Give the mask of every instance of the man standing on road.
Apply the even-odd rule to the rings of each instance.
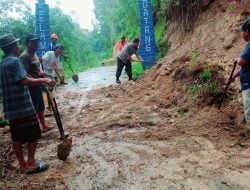
[[[20,55],[20,59],[21,59],[24,65],[27,75],[28,76],[32,78],[43,78],[44,76],[39,59],[36,53],[37,48],[38,50],[39,39],[40,38],[38,38],[32,34],[28,34],[25,39],[25,44],[27,49]],[[47,122],[46,124],[44,113],[45,107],[43,99],[42,90],[40,86],[29,86],[29,89],[33,104],[37,114],[39,120],[42,126],[42,132],[45,132],[51,129],[52,129],[52,127],[48,127]]]
[[[51,33],[51,42],[48,46],[48,51],[54,51],[54,49],[57,44],[58,37],[57,34],[53,33],[52,35]]]
[[[245,48],[242,52],[240,56],[234,61],[240,66],[240,70],[237,70],[233,75],[232,79],[233,81],[236,77],[240,76],[240,80],[242,93],[244,107],[245,117],[247,124],[248,131],[250,131],[250,19],[248,19],[242,26],[241,28],[242,32],[241,34],[243,39],[247,42],[247,44]],[[250,146],[249,148],[242,152],[241,151],[241,156],[246,157],[250,157]]]
[[[45,77],[53,79],[55,76],[54,77],[54,72],[56,73],[59,78],[61,82],[61,84],[66,84],[64,80],[64,76],[63,72],[58,65],[60,65],[60,57],[59,57],[63,52],[63,47],[61,44],[57,44],[54,49],[54,51],[49,51],[45,53],[42,57],[42,59],[44,70]]]
[[[138,56],[138,52],[139,42],[140,44],[139,38],[135,38],[133,41],[133,43],[129,43],[118,55],[117,58],[117,64],[116,79],[116,83],[121,83],[121,80],[120,82],[119,78],[122,72],[124,65],[128,76],[129,80],[132,80],[132,66],[131,62],[135,60],[132,59],[132,55],[136,55],[139,61],[143,61],[143,59],[142,58]]]
[[[128,44],[127,39],[125,35],[123,36],[122,37],[119,43],[118,48],[118,52],[121,52],[127,44],[127,42]]]
[[[30,95],[29,90],[27,86],[39,86],[43,84],[47,84],[51,86],[55,86],[55,81],[50,79],[42,78],[31,78],[27,76],[25,71],[23,65],[18,57],[19,49],[17,43],[19,40],[14,37],[11,33],[0,36],[0,48],[3,50],[4,54],[3,58],[0,64],[0,95],[3,99],[3,105],[4,115],[5,119],[9,120],[11,136],[14,150],[17,158],[19,162],[19,166],[18,171],[26,173],[33,173],[43,171],[49,167],[42,162],[35,161],[35,153],[38,141],[41,137],[41,133],[37,117],[36,116],[35,111]],[[28,157],[26,161],[24,158],[22,144],[28,143]]]
[[[61,77],[59,77],[60,81],[60,84],[68,84],[65,81],[64,74],[64,70],[62,61],[61,56],[66,57],[64,58],[68,58],[68,56],[67,55],[63,55],[63,51],[62,53],[60,53],[58,61],[56,62],[57,66],[59,72]],[[51,35],[51,42],[48,47],[48,51],[55,51],[55,48],[59,46],[57,46],[58,35],[54,33],[52,34]],[[57,80],[57,78],[55,75],[55,79]]]

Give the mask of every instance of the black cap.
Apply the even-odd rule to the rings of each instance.
[[[34,35],[32,34],[28,34],[25,38],[25,42],[27,43],[33,41],[39,41],[40,39]]]
[[[250,19],[249,19],[247,20],[246,20],[244,24],[240,27],[242,31],[250,30]]]

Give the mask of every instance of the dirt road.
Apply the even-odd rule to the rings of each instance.
[[[73,139],[73,146],[69,162],[60,162],[56,156],[56,146],[60,142],[57,138],[59,134],[57,128],[44,134],[37,151],[37,158],[44,161],[50,165],[50,169],[46,172],[28,176],[14,172],[8,171],[0,183],[0,189],[40,189],[72,190],[115,189],[144,190],[152,189],[173,190],[187,189],[198,190],[245,190],[250,189],[250,160],[239,158],[238,153],[242,148],[234,144],[240,139],[233,134],[234,128],[232,122],[226,110],[218,112],[216,108],[192,109],[182,116],[176,112],[176,106],[172,106],[173,100],[160,91],[154,91],[153,87],[144,83],[143,79],[138,82],[127,82],[121,85],[114,84],[114,73],[115,67],[106,67],[91,70],[80,75],[79,84],[71,84],[67,86],[60,86],[57,90],[57,100],[65,129]],[[50,125],[55,125],[54,118],[48,118]],[[6,139],[9,134],[1,132]],[[94,88],[98,89],[90,91],[86,91]],[[110,87],[99,88],[108,85]],[[168,86],[170,92],[172,87]]]
[[[74,90],[84,90],[84,91],[102,87],[108,86],[112,84],[115,84],[115,80],[116,66],[109,66],[105,67],[95,68],[85,72],[78,74],[79,75],[79,79],[78,83],[74,83],[74,81],[70,80],[70,85],[67,86],[67,90],[71,89]],[[124,72],[120,79],[123,82],[127,81],[127,77],[125,73]]]

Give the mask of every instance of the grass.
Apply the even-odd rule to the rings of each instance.
[[[196,76],[196,79],[194,83],[189,87],[192,94],[194,96],[197,98],[197,97],[202,96],[207,93],[212,95],[216,95],[219,91],[219,82],[217,76],[213,76],[212,71],[208,68],[204,68],[204,70],[197,75],[199,76]],[[218,71],[216,72],[219,72],[220,71],[218,67],[217,66]]]
[[[132,75],[134,80],[136,80],[142,76],[145,72],[143,68],[141,63],[139,62],[136,62],[132,63]]]
[[[199,52],[197,50],[193,50],[195,51],[192,51],[191,58],[190,70],[193,71],[197,69],[198,63],[200,56]]]
[[[188,112],[188,109],[183,107],[179,107],[177,111],[180,115],[183,115]]]

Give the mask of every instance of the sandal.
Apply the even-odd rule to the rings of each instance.
[[[25,174],[26,173],[27,174],[31,174],[38,173],[44,171],[45,171],[50,167],[46,164],[45,164],[41,161],[40,161],[36,163],[36,167],[35,168],[26,170]]]

